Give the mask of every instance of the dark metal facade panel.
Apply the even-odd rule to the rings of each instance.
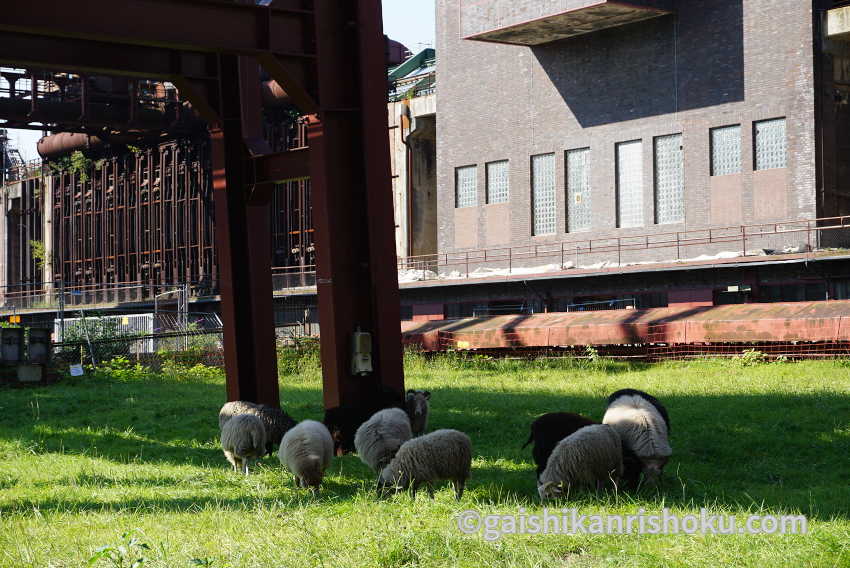
[[[197,296],[215,292],[216,278],[209,157],[209,143],[203,138],[165,143],[133,153],[100,161],[85,174],[64,170],[51,174],[53,186],[53,226],[54,248],[53,263],[56,280],[68,285],[110,284],[129,283],[159,285],[190,282]]]

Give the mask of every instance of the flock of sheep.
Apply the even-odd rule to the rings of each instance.
[[[669,417],[665,407],[653,396],[635,389],[624,389],[611,394],[601,423],[577,414],[562,412],[544,414],[532,423],[527,445],[533,443],[533,457],[537,467],[537,487],[541,500],[553,499],[578,488],[600,489],[608,485],[621,485],[635,490],[643,482],[656,483],[672,452],[668,441]],[[472,449],[470,438],[458,430],[442,429],[426,434],[430,395],[427,391],[409,390],[403,408],[385,408],[376,412],[359,426],[354,437],[354,447],[361,461],[376,473],[379,494],[390,489],[411,490],[414,496],[420,486],[425,485],[433,498],[433,482],[446,480],[452,482],[457,500],[461,498],[471,469]],[[241,401],[224,404],[219,414],[222,450],[235,470],[248,474],[250,464],[277,450],[280,463],[294,475],[296,486],[317,491],[335,452],[335,438],[324,424],[310,419],[297,423],[278,408]]]

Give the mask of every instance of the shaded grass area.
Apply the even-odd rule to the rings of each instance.
[[[334,460],[319,498],[297,491],[275,458],[266,458],[248,480],[230,472],[218,446],[217,412],[225,397],[221,372],[209,369],[168,367],[159,375],[122,363],[91,376],[44,388],[0,391],[0,566],[83,566],[100,546],[125,544],[127,564],[134,554],[145,559],[145,566],[484,566],[703,566],[708,564],[754,566],[850,566],[850,364],[839,361],[743,365],[732,360],[648,365],[607,362],[523,361],[407,356],[407,386],[433,392],[430,428],[456,428],[469,433],[474,445],[473,473],[463,500],[457,504],[447,486],[431,502],[423,492],[414,502],[406,494],[379,501],[373,497],[374,475],[353,455]],[[495,543],[459,533],[454,516],[467,508],[489,513],[539,512],[530,451],[520,449],[528,434],[528,424],[542,412],[576,411],[600,420],[608,393],[623,387],[643,388],[661,398],[671,413],[673,455],[661,491],[611,495],[581,495],[558,506],[578,507],[584,513],[656,512],[663,507],[682,513],[776,514],[801,513],[810,517],[810,534],[797,536],[577,535],[506,536]],[[321,419],[321,383],[315,357],[282,361],[281,392],[286,410],[297,419]],[[105,557],[95,566],[121,566]]]

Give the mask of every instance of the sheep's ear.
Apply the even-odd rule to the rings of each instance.
[[[429,391],[423,391],[424,397],[425,395],[426,400],[430,400],[431,394]]]

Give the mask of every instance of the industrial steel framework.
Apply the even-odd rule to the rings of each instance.
[[[403,390],[396,267],[382,260],[395,257],[386,115],[385,39],[382,33],[380,0],[270,0],[260,5],[216,0],[80,0],[75,2],[48,0],[36,3],[18,3],[0,17],[0,64],[29,69],[57,69],[79,75],[94,74],[171,82],[210,128],[217,245],[229,399],[244,399],[279,405],[273,323],[269,206],[274,182],[311,177],[317,253],[325,408],[359,408],[389,390],[400,397]],[[274,153],[263,140],[259,66],[284,88],[293,104],[311,117],[308,132],[309,149]],[[358,329],[373,333],[373,374],[355,378],[350,369],[352,333]],[[33,114],[33,123],[50,118]],[[20,115],[0,117],[20,121]]]

